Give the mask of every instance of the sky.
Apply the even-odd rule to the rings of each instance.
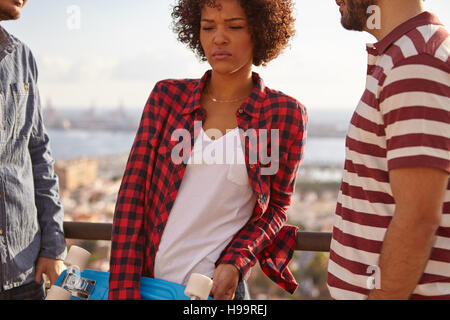
[[[131,108],[142,108],[156,82],[168,78],[200,78],[210,65],[200,61],[186,46],[177,42],[175,33],[171,29],[171,12],[174,0],[29,0],[19,20],[0,22],[3,27],[23,41],[31,48],[39,66],[39,87],[44,106],[50,103],[55,108],[82,107],[116,107],[120,105]],[[265,67],[255,67],[254,71],[259,73],[268,87],[279,90],[296,98],[310,109],[331,109],[346,111],[354,109],[358,102],[364,89],[367,58],[366,43],[376,42],[376,38],[366,33],[345,31],[340,24],[340,15],[335,0],[295,0],[296,35],[281,55]],[[425,5],[427,10],[437,14],[443,25],[450,26],[450,0],[426,0]]]

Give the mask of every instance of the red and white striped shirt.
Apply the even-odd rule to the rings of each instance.
[[[378,263],[384,237],[395,210],[395,203],[389,181],[389,170],[408,167],[430,167],[450,172],[450,35],[432,13],[424,12],[399,26],[377,44],[367,46],[369,57],[366,89],[351,121],[346,140],[346,157],[344,173],[336,210],[328,269],[328,286],[333,299],[365,299],[378,280]],[[414,299],[450,299],[450,183],[446,192],[442,217],[432,252],[423,275],[410,298]]]

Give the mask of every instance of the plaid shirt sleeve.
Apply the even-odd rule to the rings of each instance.
[[[302,159],[306,137],[306,127],[307,117],[305,107],[299,104],[300,112],[296,112],[291,121],[286,126],[280,136],[289,138],[281,141],[293,141],[284,148],[280,144],[280,151],[279,170],[271,180],[271,193],[268,208],[261,216],[254,216],[239,233],[238,232],[224,251],[216,264],[231,264],[238,268],[242,279],[259,258],[262,270],[281,287],[292,294],[298,286],[287,266],[295,249],[295,237],[297,228],[292,226],[283,226],[287,219],[286,211],[291,202],[290,198],[295,188],[295,182]]]
[[[158,87],[155,86],[145,106],[138,130],[130,153],[117,199],[113,223],[110,264],[109,295],[109,299],[140,299],[140,279],[142,274],[145,238],[144,233],[144,217],[146,205],[146,192],[148,178],[151,174],[149,164],[151,153],[149,142],[156,131],[156,108],[158,104]]]

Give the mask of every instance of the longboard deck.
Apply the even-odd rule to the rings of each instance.
[[[189,298],[184,294],[185,286],[164,280],[145,277],[142,277],[140,285],[141,299],[144,300],[189,300]],[[85,269],[81,274],[82,277],[88,279],[96,281],[93,289],[91,292],[88,300],[108,300],[109,286],[109,273],[100,271]],[[66,274],[65,270],[59,277],[56,283],[57,286],[61,286],[63,280]],[[86,300],[72,296],[70,300]]]

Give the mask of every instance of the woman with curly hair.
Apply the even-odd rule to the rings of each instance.
[[[294,34],[294,23],[291,0],[178,0],[173,10],[174,28],[179,40],[195,51],[201,60],[207,61],[211,67],[201,79],[165,80],[157,83],[146,104],[121,185],[114,217],[110,266],[110,299],[140,299],[139,285],[141,276],[152,277],[185,284],[192,273],[200,273],[213,278],[212,295],[214,299],[248,299],[246,280],[252,267],[258,260],[263,271],[280,286],[292,293],[298,285],[287,267],[294,251],[296,227],[285,225],[287,218],[286,214],[303,154],[306,131],[306,114],[304,106],[293,98],[267,87],[257,73],[252,72],[252,66],[265,65],[279,55]]]

